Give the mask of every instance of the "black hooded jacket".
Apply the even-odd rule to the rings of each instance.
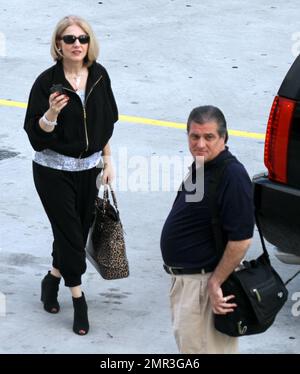
[[[83,105],[79,96],[73,89],[65,77],[61,61],[57,63],[39,75],[32,87],[29,98],[28,106],[25,118],[24,128],[28,135],[31,144],[35,151],[41,151],[45,149],[50,149],[64,155],[79,158],[83,158],[102,150],[109,140],[113,132],[114,124],[118,119],[118,111],[111,87],[110,80],[107,72],[103,66],[95,62],[89,67],[89,73],[86,87],[85,104]],[[49,108],[49,101],[50,89],[53,84],[62,84],[66,93],[70,99],[68,103],[62,110],[58,116],[57,122],[58,124],[52,132],[48,133],[41,129],[39,125],[39,120]]]

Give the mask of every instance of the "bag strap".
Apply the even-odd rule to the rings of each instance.
[[[258,229],[260,240],[261,242],[264,255],[268,262],[270,263],[269,254],[266,247],[264,239],[262,232],[261,226],[260,224],[257,210],[255,208],[255,219],[256,225]]]
[[[269,256],[269,255],[265,245],[265,243],[261,228],[258,217],[258,214],[256,210],[255,212],[256,226],[257,226],[260,237],[260,238],[262,245],[265,256],[270,263]],[[300,274],[300,270],[299,270],[290,278],[284,283],[285,286],[289,283],[299,274]]]
[[[285,286],[290,282],[299,274],[300,274],[300,270],[298,271],[290,278],[284,283]]]
[[[117,204],[117,200],[113,189],[110,183],[104,185],[103,200],[103,208],[104,212],[108,203],[109,197],[109,193],[111,194],[114,206],[118,215],[119,215],[118,205]]]
[[[211,176],[209,182],[209,206],[211,214],[212,219],[211,220],[215,243],[218,258],[221,258],[224,252],[226,246],[226,242],[222,228],[219,209],[217,202],[217,190],[218,188],[227,165],[236,160],[236,158],[232,156],[224,160],[215,170]],[[257,211],[255,209],[255,219],[259,234],[265,260],[270,264],[269,255],[265,243],[260,224],[258,217]]]
[[[212,219],[211,220],[217,255],[220,259],[222,257],[226,244],[222,227],[221,223],[220,214],[217,203],[217,191],[218,187],[221,182],[223,174],[228,164],[234,161],[236,159],[233,157],[229,157],[220,164],[216,169],[211,176],[209,182],[209,207],[211,214]],[[264,238],[263,236],[259,218],[258,212],[255,208],[255,221],[257,226],[265,260],[270,264],[269,254],[266,247]],[[300,273],[300,269],[290,278],[284,283],[285,286],[293,280]]]
[[[224,252],[225,247],[226,243],[223,230],[221,224],[220,213],[217,202],[217,190],[220,183],[222,179],[223,174],[228,164],[236,160],[234,157],[230,157],[225,159],[221,164],[217,166],[210,176],[209,181],[208,191],[209,191],[208,197],[209,203],[209,208],[211,215],[211,221],[216,250],[218,258],[221,258]]]

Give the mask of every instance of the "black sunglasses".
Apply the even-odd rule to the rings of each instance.
[[[64,41],[67,44],[73,44],[78,38],[78,40],[80,43],[81,44],[85,44],[89,43],[90,38],[89,35],[80,35],[77,37],[74,35],[65,35],[60,38],[60,39]]]

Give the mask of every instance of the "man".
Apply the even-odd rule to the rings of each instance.
[[[218,332],[214,327],[213,313],[224,314],[232,312],[236,306],[234,302],[234,295],[223,296],[221,286],[230,274],[241,262],[250,244],[254,227],[254,218],[251,181],[243,165],[230,153],[226,144],[228,137],[225,118],[223,114],[218,108],[211,106],[200,106],[191,111],[187,124],[187,129],[189,148],[194,160],[190,170],[190,177],[197,170],[199,158],[204,160],[204,194],[202,199],[188,200],[190,194],[185,182],[177,195],[176,199],[163,227],[161,238],[161,247],[165,270],[172,275],[172,283],[170,293],[173,329],[180,353],[238,353],[237,339]],[[216,194],[221,220],[222,230],[227,243],[223,254],[221,258],[217,255],[212,228],[209,204],[209,180],[216,168],[228,158],[234,158],[226,167]],[[200,182],[196,180],[196,189]]]

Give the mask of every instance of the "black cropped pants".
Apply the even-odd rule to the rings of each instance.
[[[89,229],[92,223],[95,199],[98,192],[96,184],[96,179],[101,170],[97,167],[88,170],[72,172],[68,171],[58,170],[43,166],[33,162],[33,174],[35,186],[52,227],[54,239],[52,249],[53,267],[58,269],[61,273],[67,287],[74,287],[81,284],[81,276],[86,270],[86,264],[85,247],[88,235]]]

